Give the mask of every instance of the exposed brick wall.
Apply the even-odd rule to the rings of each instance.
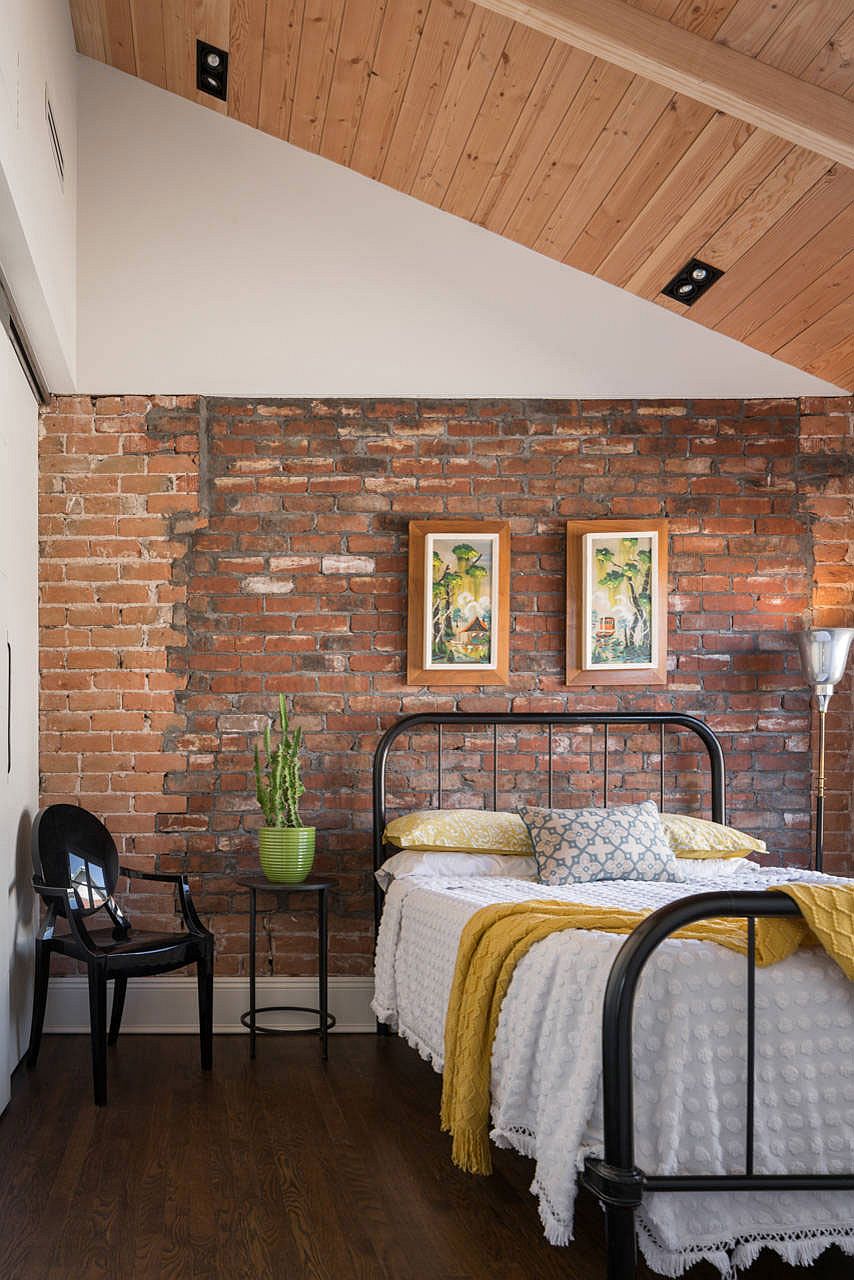
[[[165,750],[165,735],[176,723],[175,694],[185,680],[168,667],[167,646],[186,645],[186,631],[173,626],[175,609],[186,599],[180,568],[188,549],[188,532],[198,524],[199,403],[196,397],[112,398],[64,397],[43,414],[40,447],[41,742],[42,803],[70,798],[103,817],[119,842],[126,864],[143,867],[184,853],[183,837],[162,830],[162,815],[187,808],[183,797],[163,795],[167,771],[185,767],[185,757]],[[136,913],[156,927],[172,925],[172,890],[139,882],[134,887]]]
[[[802,458],[800,488],[803,506],[811,519],[814,563],[812,603],[812,621],[819,626],[854,626],[854,397],[833,400],[803,400],[800,424]],[[851,866],[854,843],[852,832],[852,792],[854,788],[854,658],[852,654],[844,683],[839,686],[829,706],[827,726],[826,848],[838,858],[847,854]]]
[[[381,729],[404,711],[432,708],[671,708],[706,715],[728,746],[731,818],[768,838],[776,859],[803,863],[809,854],[809,710],[790,633],[808,621],[854,624],[851,401],[642,403],[310,402],[78,397],[57,400],[44,415],[42,450],[43,798],[73,797],[106,817],[130,860],[198,875],[200,905],[217,932],[219,973],[245,972],[246,902],[232,886],[235,871],[255,866],[256,810],[250,773],[250,747],[279,690],[286,690],[307,736],[305,820],[319,826],[318,868],[341,878],[333,920],[333,972],[365,972],[370,966],[369,858],[370,758]],[[564,687],[564,521],[572,517],[657,515],[672,519],[669,688],[569,693]],[[513,532],[511,684],[507,689],[429,691],[405,686],[406,525],[410,518],[444,515],[507,517]],[[850,687],[832,703],[828,860],[834,869],[850,868],[851,732],[854,714]],[[291,910],[269,920],[267,957],[279,973],[312,971],[314,942],[311,916]],[[524,738],[502,757],[501,791],[529,787],[541,762],[541,744]],[[596,794],[589,740],[568,738],[561,785],[581,796]],[[478,787],[490,743],[474,741],[452,754],[449,791]],[[626,796],[643,786],[658,744],[641,739],[613,770]],[[693,754],[676,754],[667,790],[689,799],[697,785]],[[135,914],[156,919],[171,911],[168,897],[135,893]],[[409,786],[426,788],[427,757],[415,743]]]

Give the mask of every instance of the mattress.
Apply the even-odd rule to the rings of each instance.
[[[492,1057],[492,1141],[534,1159],[533,1187],[547,1239],[558,1246],[571,1242],[576,1179],[586,1153],[602,1151],[601,1014],[605,983],[623,937],[573,929],[540,941],[518,965],[501,1011]],[[670,939],[652,956],[640,984],[635,1017],[636,1159],[648,1173],[743,1172],[745,1147],[746,959],[711,943]],[[806,950],[756,975],[757,1038],[755,1172],[850,1172],[854,1167],[854,987],[822,951]],[[412,876],[389,886],[377,945],[374,1011],[441,1072],[445,1015],[460,935],[467,920],[484,905],[546,897],[647,911],[704,889],[756,889],[798,879],[825,880],[813,873],[750,867],[724,880],[685,884],[617,881],[549,887],[523,880]],[[831,1242],[854,1256],[854,1198],[849,1192],[649,1193],[636,1216],[640,1247],[653,1270],[676,1277],[703,1258],[728,1277],[768,1247],[793,1264],[812,1262]]]

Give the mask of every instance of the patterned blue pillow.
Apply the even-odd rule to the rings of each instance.
[[[540,882],[554,885],[601,880],[683,881],[683,876],[667,840],[656,804],[652,801],[637,805],[562,810],[522,806],[519,811],[530,832]]]

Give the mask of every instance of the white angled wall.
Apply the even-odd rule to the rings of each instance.
[[[26,1049],[32,992],[33,942],[36,915],[31,884],[30,827],[38,802],[37,441],[38,415],[36,403],[5,332],[0,328],[0,1110],[8,1099],[9,1075]]]
[[[77,63],[68,0],[0,0],[0,264],[48,384],[54,392],[74,389],[76,353]],[[51,146],[45,110],[46,89],[49,94],[65,160],[64,186],[60,181]]]
[[[100,64],[80,59],[79,387],[91,393],[196,392],[221,395],[508,397],[780,396],[832,393],[835,388],[606,284],[289,145]]]

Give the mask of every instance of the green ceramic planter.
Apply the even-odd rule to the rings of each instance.
[[[316,829],[312,827],[304,828],[274,828],[262,827],[259,832],[259,853],[262,870],[269,881],[275,883],[299,883],[305,880],[311,871],[314,862]]]

